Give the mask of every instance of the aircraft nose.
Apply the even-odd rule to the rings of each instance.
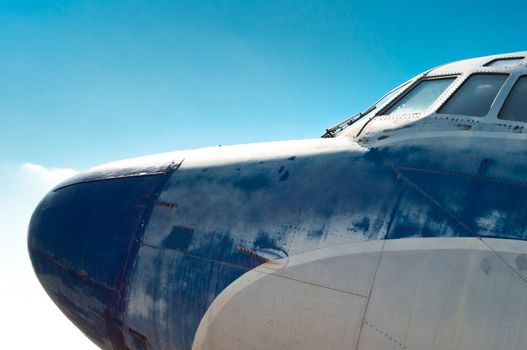
[[[122,316],[124,308],[123,299],[127,281],[127,274],[131,267],[142,231],[156,196],[158,186],[165,175],[138,176],[108,179],[92,179],[75,183],[70,182],[49,192],[35,210],[31,219],[28,236],[28,249],[34,269],[44,289],[65,315],[93,341],[102,348],[123,348]]]

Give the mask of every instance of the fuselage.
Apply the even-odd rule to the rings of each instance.
[[[30,225],[29,248],[35,270],[46,291],[63,312],[99,347],[113,349],[526,349],[527,333],[522,331],[527,320],[527,142],[524,130],[527,120],[505,118],[508,100],[527,73],[524,53],[475,59],[436,68],[409,81],[367,113],[330,129],[326,138],[210,148],[178,152],[114,163],[88,170],[64,182],[46,196],[35,211]],[[476,81],[479,97],[491,100],[487,109],[462,105],[464,95]],[[507,61],[521,57],[513,66],[488,65],[498,58]],[[473,111],[482,115],[455,114],[456,108]]]

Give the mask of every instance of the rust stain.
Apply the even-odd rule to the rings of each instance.
[[[144,343],[148,342],[147,341],[147,337],[141,333],[137,331],[130,327],[127,327],[127,331],[133,336],[137,338],[143,342]]]
[[[43,258],[47,259],[56,265],[87,284],[95,289],[106,291],[110,291],[114,293],[118,293],[118,290],[114,288],[105,285],[96,280],[85,271],[83,270],[79,270],[65,262],[58,259],[37,243],[33,241],[32,243],[35,249],[39,251]]]
[[[165,207],[170,209],[174,209],[177,208],[177,204],[175,203],[166,202],[162,201],[157,201],[156,204],[158,206]]]
[[[237,246],[236,249],[241,252],[251,256],[255,258],[265,262],[269,262],[270,260],[259,255],[254,251],[246,248],[240,247],[242,246]]]

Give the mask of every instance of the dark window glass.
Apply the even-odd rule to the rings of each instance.
[[[525,57],[514,57],[512,58],[496,59],[489,62],[489,63],[485,64],[486,67],[493,67],[498,68],[513,67],[519,64],[524,58]]]
[[[473,116],[481,117],[487,114],[498,92],[509,75],[502,74],[477,74],[469,77],[462,85],[438,112],[441,114],[449,114]]]
[[[396,103],[385,112],[382,114],[387,115],[393,115],[406,114],[421,113],[428,109],[456,78],[454,77],[450,77],[448,78],[424,80],[418,83],[410,92],[406,94]]]
[[[527,76],[523,76],[518,80],[513,88],[499,114],[499,118],[502,119],[517,121],[527,122]]]

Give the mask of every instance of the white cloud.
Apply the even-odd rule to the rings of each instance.
[[[56,185],[67,178],[76,174],[76,170],[68,168],[50,168],[40,165],[28,162],[17,164],[0,164],[0,207],[0,219],[3,223],[4,227],[8,227],[12,230],[16,229],[25,228],[32,212],[38,203],[44,196],[48,192]],[[24,226],[19,227],[23,222]],[[9,230],[4,231],[6,234]]]
[[[2,225],[0,232],[0,275],[2,279],[0,286],[0,309],[2,313],[0,325],[4,331],[2,342],[3,348],[84,349],[97,349],[60,311],[53,303],[40,285],[33,271],[28,254],[26,244],[28,224],[32,213],[38,202],[51,188],[67,178],[76,174],[75,170],[67,168],[48,168],[34,163],[10,164],[0,164],[0,221]]]
[[[66,179],[76,174],[77,172],[76,170],[69,168],[47,168],[43,166],[36,164],[30,162],[21,164],[21,171],[27,175],[31,176],[36,183],[43,183],[51,187],[56,185]]]

